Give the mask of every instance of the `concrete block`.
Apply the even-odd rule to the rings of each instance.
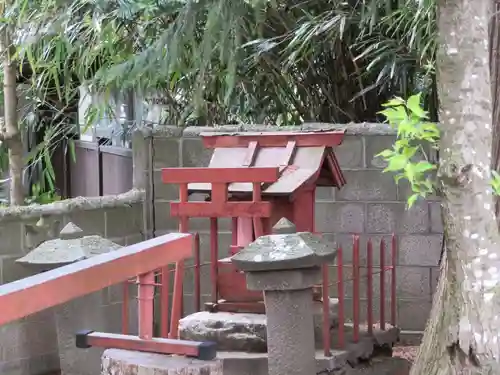
[[[109,319],[106,325],[106,333],[116,333],[118,334],[122,332],[122,310],[123,304],[120,302],[115,302],[115,303],[101,307],[104,315],[108,317],[112,317],[112,319]],[[136,298],[129,298],[129,304],[136,302]]]
[[[135,244],[143,241],[147,239],[146,238],[145,234],[136,234],[138,235],[134,235],[125,237],[125,246],[127,246]]]
[[[342,271],[343,275],[343,282],[344,296],[347,298],[353,298],[353,287],[354,285],[353,270],[352,264],[345,264]],[[336,298],[339,296],[338,285],[339,278],[337,266],[331,266],[329,269],[329,278],[330,290],[329,295]],[[381,288],[380,285],[380,267],[372,267],[373,298],[379,300]],[[367,281],[368,271],[367,267],[361,266],[359,271],[360,277],[359,290],[360,298],[367,298]],[[384,289],[388,299],[390,295],[391,278],[389,272],[386,271],[384,282]]]
[[[321,202],[325,201],[330,202],[334,200],[335,194],[335,188],[331,187],[320,187],[322,186],[316,188],[316,200],[317,202]]]
[[[361,203],[320,202],[316,204],[315,223],[316,221],[316,230],[320,232],[349,233],[359,233],[364,231],[365,215],[365,205]]]
[[[220,232],[218,235],[219,253],[218,255],[220,259],[226,258],[229,254],[231,243],[231,234],[229,233]],[[202,264],[210,261],[210,237],[209,233],[200,233],[200,256]]]
[[[345,316],[344,318],[346,322],[352,322],[354,316],[353,311],[354,303],[353,299],[350,297],[344,299],[344,312]],[[368,311],[368,304],[366,298],[362,297],[359,303],[359,312],[360,322],[364,323],[367,321]],[[374,322],[380,322],[380,318],[381,304],[380,298],[374,296],[374,299],[372,305],[372,316]],[[385,320],[388,324],[390,320],[390,300],[386,297],[384,304]],[[332,330],[334,335],[338,330]],[[399,323],[397,325],[399,328]]]
[[[377,170],[364,170],[352,171],[344,171],[344,175],[346,179],[347,183],[343,188],[336,192],[336,200],[361,201],[395,201],[397,198],[397,188],[393,178],[393,175],[389,173],[383,173]]]
[[[429,231],[429,219],[428,206],[427,202],[423,201],[416,204],[407,210],[405,203],[375,203],[367,205],[367,233],[425,233]]]
[[[361,168],[364,166],[363,141],[361,137],[357,136],[350,135],[346,135],[341,145],[335,148],[334,150],[339,163],[342,168]]]
[[[201,294],[209,295],[211,292],[211,281],[210,268],[208,264],[200,267],[200,288]],[[194,294],[194,287],[195,283],[194,282],[195,272],[194,268],[190,267],[191,268],[186,268],[185,272],[184,283],[184,293],[189,294]]]
[[[126,237],[119,237],[117,238],[110,238],[111,241],[117,244],[122,246],[126,246]]]
[[[435,291],[439,281],[440,273],[440,268],[438,267],[430,267],[431,277],[431,293],[432,295]]]
[[[427,299],[406,299],[400,298],[397,305],[398,309],[398,327],[403,330],[424,331],[431,309],[431,302]]]
[[[209,231],[210,227],[210,218],[189,218],[189,226],[190,230],[199,232],[204,231]],[[231,218],[218,218],[218,227],[219,231],[231,231]]]
[[[15,261],[20,258],[21,254],[17,255],[7,256],[0,256],[1,272],[0,270],[1,279],[0,279],[3,284],[18,280],[27,277],[31,276],[35,274],[32,268],[20,264]]]
[[[179,199],[179,189],[178,185],[174,184],[166,184],[162,182],[161,170],[154,170],[153,173],[154,194],[153,198],[155,201],[159,199],[162,200],[166,200],[170,201]]]
[[[81,210],[75,211],[68,215],[65,215],[64,220],[64,224],[72,222],[83,230],[86,235],[97,234],[97,235],[106,236],[105,229],[106,227],[104,209],[97,209],[93,210]]]
[[[396,285],[398,298],[413,299],[411,298],[426,299],[431,300],[431,271],[429,267],[418,267],[398,266],[396,272],[397,272],[396,277],[397,283]]]
[[[155,230],[176,230],[179,226],[179,222],[177,218],[170,215],[170,202],[165,201],[155,200],[154,212]]]
[[[194,313],[197,312],[195,308],[195,296],[192,294],[183,294],[183,302],[182,309],[183,307],[183,312],[182,316],[186,316]],[[207,295],[202,294],[200,300],[200,304],[202,311],[204,308],[204,304],[211,301],[211,295],[205,294]]]
[[[153,146],[154,150],[153,155],[153,168],[158,169],[170,167],[176,167],[180,166],[180,142],[179,138],[173,137],[153,137]]]
[[[76,374],[83,375],[93,375],[99,372],[99,359],[103,352],[103,348],[98,348],[80,349],[75,347],[75,332],[82,330],[89,329],[101,332],[108,332],[114,325],[113,321],[120,320],[120,315],[115,315],[111,316],[106,314],[106,310],[103,305],[105,301],[105,291],[99,291],[70,301],[55,308],[55,317],[61,365],[61,375],[68,375]]]
[[[399,237],[399,264],[402,265],[427,266],[437,266],[441,250],[442,240],[442,235],[433,235],[404,235]]]
[[[392,147],[397,137],[393,136],[369,135],[371,136],[364,136],[365,148],[366,166],[369,168],[384,168],[388,165],[382,158],[374,156],[381,152],[385,149],[392,148]]]
[[[60,364],[59,357],[56,352],[51,354],[47,354],[36,356],[32,356],[29,360],[29,372],[31,375],[50,374],[59,374]]]
[[[53,317],[53,310],[49,309],[0,327],[0,373],[10,375],[38,375],[59,368],[59,359],[57,350],[57,339]]]
[[[107,238],[120,237],[144,232],[143,217],[143,207],[142,202],[126,207],[109,208],[105,210],[105,216],[106,230],[105,234]]]
[[[25,353],[20,357],[29,357],[50,354],[54,354],[58,352],[57,339],[57,335],[54,316],[54,309],[49,309],[38,313],[35,315],[23,319],[18,332],[19,346]]]
[[[0,236],[1,240],[0,249],[0,255],[15,254],[23,255],[23,229],[21,221],[13,221],[11,222],[0,222]]]
[[[181,159],[181,165],[184,167],[205,167],[209,164],[213,150],[205,148],[203,145],[201,138],[182,138],[181,150],[182,154]]]
[[[29,358],[25,358],[21,359],[12,359],[4,362],[0,362],[0,373],[3,375],[27,375],[27,374],[31,375],[30,370],[30,362]]]
[[[441,213],[441,203],[439,202],[429,202],[430,218],[431,228],[431,232],[436,233],[443,233],[443,223]]]
[[[391,264],[391,243],[392,239],[391,235],[370,235],[362,234],[359,236],[360,240],[360,266],[366,266],[367,256],[367,243],[370,238],[372,242],[373,254],[373,265],[376,266],[380,265],[380,243],[383,237],[385,242],[384,261],[386,265]],[[353,260],[352,253],[353,255],[353,235],[345,234],[323,233],[324,238],[330,241],[343,249],[343,260],[344,264],[351,264]]]
[[[132,143],[133,176],[133,186],[137,189],[147,189],[149,183],[148,172],[151,168],[152,156],[152,137],[141,130],[137,130],[133,132]]]
[[[397,185],[398,189],[398,200],[406,202],[407,200],[413,193],[409,184],[407,180],[403,179],[399,181]],[[425,200],[430,201],[440,201],[441,198],[434,193],[427,195],[425,199]],[[419,200],[423,200],[420,197]]]

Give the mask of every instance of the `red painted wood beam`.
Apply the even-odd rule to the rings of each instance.
[[[252,183],[256,182],[265,183],[269,183],[276,182],[280,176],[279,167],[241,167],[237,168],[166,168],[162,169],[162,181],[165,183],[175,184],[188,183]]]
[[[76,334],[76,347],[86,349],[91,347],[110,348],[146,352],[175,355],[181,355],[196,358],[202,360],[211,360],[215,358],[217,353],[215,342],[200,342],[174,339],[156,338],[145,340],[136,336],[95,332],[91,331],[83,331]]]
[[[272,202],[186,202],[170,202],[170,215],[174,217],[182,216],[195,217],[248,217],[252,218],[257,217],[270,217],[272,209]]]
[[[255,133],[232,135],[228,134],[224,135],[202,134],[203,143],[206,148],[219,148],[248,147],[251,142],[258,142],[260,147],[286,147],[289,141],[295,141],[297,147],[306,147],[337,146],[342,143],[345,131],[337,131],[335,132],[322,132],[300,133],[271,132],[267,133]]]
[[[49,271],[0,286],[0,326],[32,314],[119,283],[136,276],[158,269],[164,265],[185,259],[191,256],[193,247],[192,241],[193,237],[189,234],[171,233],[100,255]]]

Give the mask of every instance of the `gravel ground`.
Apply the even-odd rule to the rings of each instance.
[[[415,360],[418,352],[418,346],[395,346],[393,349],[393,357],[396,357],[404,359],[413,364]]]
[[[413,346],[407,345],[405,346],[395,346],[393,349],[393,355],[392,355],[394,363],[392,369],[387,375],[409,375],[410,369],[416,358],[418,352],[419,346]]]

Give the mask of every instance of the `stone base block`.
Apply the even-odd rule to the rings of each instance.
[[[102,358],[101,375],[223,375],[222,362],[219,360],[205,361],[179,356],[172,356],[157,354],[115,349],[108,349],[103,353]]]
[[[345,350],[332,350],[330,357],[325,357],[322,350],[316,350],[316,372],[321,374],[340,375],[388,375],[401,374],[397,372],[390,372],[394,369],[401,367],[400,359],[391,357],[391,348],[398,338],[399,329],[388,326],[386,331],[374,330],[372,336],[368,336],[366,332],[360,331],[360,339],[358,343],[350,342],[348,335]],[[251,353],[232,351],[220,351],[217,356],[223,363],[224,375],[268,375],[267,353]]]
[[[224,375],[268,375],[268,362],[267,353],[224,352],[218,352],[218,358],[223,362],[223,370]],[[325,357],[321,350],[316,350],[316,373],[335,375],[345,375],[349,368],[347,361],[347,353],[344,351],[334,351],[331,357]]]
[[[237,351],[256,353],[262,353],[267,352],[266,316],[262,314],[215,312],[217,313],[205,312],[200,312],[190,315],[180,320],[179,325],[179,332],[182,339],[197,341],[212,341],[218,343],[218,350]],[[313,305],[314,313],[315,337],[318,349],[322,344],[322,304],[315,301]],[[330,301],[330,325],[332,329],[338,327],[337,312],[337,308],[338,300],[332,298]]]
[[[345,347],[348,354],[348,361],[351,365],[355,365],[361,361],[369,359],[377,355],[392,355],[392,347],[399,339],[400,329],[392,326],[386,323],[385,330],[380,330],[379,325],[373,325],[373,329],[371,335],[368,331],[366,325],[360,325],[359,339],[357,343],[352,341],[353,333],[353,326],[346,324],[345,327],[346,344]],[[332,331],[332,347],[338,347],[338,336],[337,331]]]

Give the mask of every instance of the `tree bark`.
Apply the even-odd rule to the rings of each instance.
[[[500,5],[498,2],[494,2],[493,7],[494,15],[491,17],[489,30],[490,54],[489,66],[490,66],[491,85],[493,105],[493,119],[492,123],[493,127],[492,150],[492,168],[500,174],[500,13]],[[495,197],[497,222],[500,227],[500,197]]]
[[[420,351],[415,364],[410,375],[486,374],[500,374],[500,238],[495,219],[494,202],[491,186],[492,100],[488,60],[489,54],[488,24],[493,12],[491,0],[439,0],[439,43],[437,67],[440,104],[440,122],[442,131],[438,177],[443,196],[442,204],[445,230],[446,252],[442,263],[440,280],[434,296],[433,306]]]
[[[12,53],[12,44],[9,26],[6,26],[3,31],[0,48],[3,55],[4,85],[4,128],[2,133],[0,133],[0,139],[5,143],[8,148],[10,186],[10,205],[22,205],[24,201],[23,173],[24,167],[22,139],[18,124],[17,108],[16,63],[11,57]]]

